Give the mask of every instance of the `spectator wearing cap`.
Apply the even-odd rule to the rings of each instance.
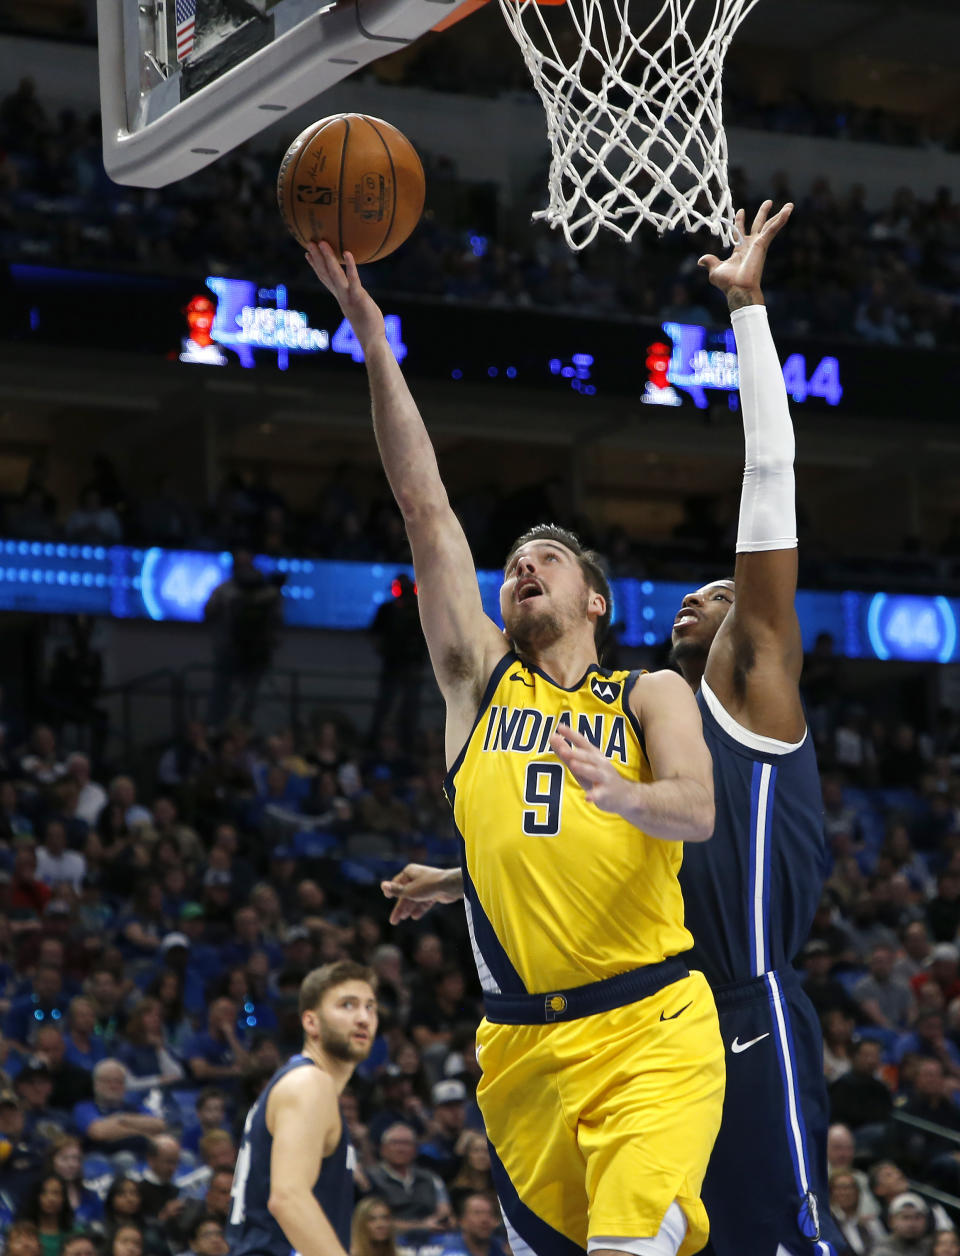
[[[11,1089],[0,1090],[0,1192],[16,1203],[41,1170],[45,1146],[41,1140],[25,1131],[24,1124],[24,1114],[17,1094]]]
[[[898,1032],[903,1032],[912,1019],[915,1009],[915,1003],[909,984],[893,974],[895,952],[890,946],[881,943],[872,948],[868,962],[869,972],[854,984],[852,993],[861,1010],[861,1019],[872,1025]]]
[[[881,1065],[881,1046],[877,1041],[860,1037],[852,1045],[849,1071],[834,1081],[829,1090],[831,1121],[845,1125],[854,1130],[867,1126],[882,1126],[889,1117],[893,1102],[890,1091],[877,1075]]]
[[[401,1123],[408,1125],[418,1138],[426,1132],[428,1116],[426,1106],[414,1092],[412,1079],[395,1063],[389,1063],[382,1071],[379,1078],[381,1098],[369,1123],[370,1137],[375,1146],[379,1143],[385,1130],[394,1124]]]
[[[78,752],[70,755],[66,762],[67,774],[76,785],[78,792],[75,810],[76,814],[89,825],[94,825],[100,813],[107,802],[107,794],[104,788],[92,780],[90,760],[87,755]]]
[[[48,963],[38,967],[32,981],[30,993],[16,998],[11,1003],[4,1021],[3,1030],[4,1036],[14,1042],[20,1050],[28,1051],[32,1043],[32,1036],[38,1026],[46,1021],[60,1022],[68,1009],[68,1002],[63,995],[63,983],[60,969]]]
[[[188,963],[191,970],[197,973],[203,982],[208,982],[218,977],[224,967],[219,948],[209,943],[206,917],[202,904],[192,901],[184,904],[180,912],[177,930],[185,935],[191,944]]]
[[[43,835],[43,844],[36,850],[37,878],[55,892],[65,887],[79,895],[86,872],[86,860],[82,854],[67,849],[67,832],[62,820],[52,819],[45,824]]]
[[[200,1139],[207,1133],[213,1130],[229,1131],[226,1116],[226,1094],[216,1087],[208,1086],[200,1091],[195,1101],[196,1123],[186,1125],[182,1137],[182,1145],[184,1150],[194,1153],[198,1152]]]
[[[157,1220],[163,1226],[175,1219],[182,1210],[184,1203],[179,1196],[179,1189],[174,1180],[180,1168],[181,1145],[173,1135],[162,1134],[148,1140],[145,1164],[139,1175],[142,1211],[145,1217]]]
[[[467,1092],[463,1082],[457,1079],[437,1081],[432,1087],[431,1096],[433,1109],[427,1128],[426,1138],[419,1146],[419,1162],[437,1174],[444,1182],[448,1182],[455,1176],[461,1161],[461,1150],[460,1143],[464,1132],[466,1111]]]
[[[127,1070],[118,1060],[109,1058],[98,1062],[93,1071],[94,1100],[78,1104],[73,1113],[74,1125],[85,1141],[87,1148],[111,1157],[123,1153],[141,1154],[147,1138],[161,1134],[165,1128],[164,1120],[152,1113],[136,1096],[127,1094]]]
[[[458,1227],[452,1234],[444,1235],[441,1240],[440,1251],[443,1256],[505,1256],[505,1249],[494,1236],[500,1222],[492,1198],[487,1193],[473,1192],[462,1198],[456,1216]]]
[[[204,1085],[214,1083],[230,1090],[235,1090],[243,1073],[248,1057],[236,1029],[239,1008],[230,998],[216,998],[209,1010],[207,1029],[194,1035],[185,1049],[190,1071],[195,1081]]]
[[[931,1233],[933,1228],[930,1213],[922,1197],[910,1190],[897,1195],[890,1201],[888,1212],[889,1237],[880,1241],[873,1250],[872,1256],[930,1256],[932,1245]]]
[[[882,1160],[873,1164],[869,1171],[869,1181],[872,1193],[880,1205],[882,1218],[889,1224],[890,1210],[895,1199],[909,1190],[909,1183],[902,1169],[893,1160]],[[954,1229],[953,1225],[941,1204],[933,1204],[930,1210],[932,1215],[933,1227],[937,1231]]]
[[[79,996],[70,1001],[66,1019],[66,1031],[64,1037],[66,1059],[69,1064],[90,1072],[99,1061],[107,1057],[107,1047],[102,1037],[97,1034],[97,1020],[95,1006],[89,997]]]
[[[66,1132],[70,1124],[69,1114],[52,1108],[50,1102],[53,1086],[53,1081],[50,1071],[44,1061],[36,1056],[30,1056],[16,1076],[14,1084],[24,1118],[24,1130],[28,1138],[36,1138],[47,1144],[58,1134]]]
[[[128,1090],[135,1092],[147,1090],[157,1086],[168,1087],[183,1081],[185,1074],[183,1067],[166,1045],[161,1005],[157,999],[147,996],[135,1005],[128,1018],[123,1041],[117,1046],[116,1057],[126,1067],[128,1074]]]
[[[202,875],[202,901],[206,918],[209,924],[227,931],[232,923],[233,906],[235,897],[232,874],[229,867],[215,865],[212,861]],[[217,852],[211,852],[212,859]]]
[[[233,1173],[231,1168],[222,1168],[212,1171],[203,1199],[188,1198],[184,1200],[182,1210],[165,1227],[167,1235],[175,1246],[183,1246],[202,1220],[212,1220],[225,1227],[229,1215]]]
[[[305,924],[294,924],[287,927],[282,934],[283,959],[282,968],[297,971],[305,975],[314,965],[316,957],[316,950],[310,929]]]
[[[406,1123],[399,1123],[385,1129],[380,1144],[380,1162],[368,1171],[372,1192],[386,1202],[395,1219],[396,1231],[408,1244],[416,1246],[430,1241],[432,1237],[450,1228],[452,1215],[446,1190],[437,1175],[416,1164],[417,1140],[411,1128]]]
[[[211,980],[205,979],[200,969],[193,965],[193,947],[189,934],[179,929],[163,935],[159,950],[160,968],[154,968],[148,975],[148,986],[166,972],[173,972],[179,980],[184,1008],[191,1016],[201,1015],[208,1005],[206,992]]]
[[[960,949],[951,942],[938,942],[932,947],[927,964],[922,972],[918,973],[911,981],[911,987],[918,997],[925,986],[932,983],[938,986],[943,996],[944,1007],[960,995]]]
[[[92,1083],[89,1071],[70,1062],[67,1058],[67,1048],[64,1033],[60,1023],[45,1022],[36,1030],[34,1042],[34,1056],[47,1067],[52,1083],[50,1102],[52,1107],[68,1112],[72,1111],[76,1104],[92,1097]]]

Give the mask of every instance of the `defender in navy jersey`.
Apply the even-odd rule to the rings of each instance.
[[[338,1099],[356,1067],[370,1052],[377,1026],[375,979],[372,970],[348,960],[318,968],[306,976],[300,988],[299,1004],[304,1036],[303,1050],[278,1069],[248,1113],[236,1166],[226,1236],[234,1256],[348,1256],[354,1197],[354,1151],[339,1112]]]
[[[697,694],[707,743],[713,756],[716,805],[715,837],[701,849],[687,848],[680,876],[688,926],[695,940],[693,964],[703,970],[714,990],[727,1057],[727,1083],[722,1124],[704,1183],[703,1197],[712,1223],[708,1252],[720,1256],[832,1256],[844,1246],[830,1215],[826,1171],[827,1101],[819,1021],[796,976],[791,962],[807,939],[827,869],[820,782],[799,693],[803,646],[795,608],[797,569],[793,431],[779,359],[769,331],[760,283],[767,246],[792,207],[767,221],[768,201],[747,235],[742,215],[737,216],[743,241],[724,262],[711,255],[700,259],[714,285],[726,294],[737,342],[746,451],[734,581],[714,581],[684,598],[672,632],[673,661]]]
[[[827,868],[819,778],[799,693],[802,646],[795,606],[797,571],[793,432],[779,360],[769,331],[760,284],[767,247],[792,212],[789,205],[768,220],[767,201],[747,234],[742,212],[737,216],[742,242],[724,262],[712,256],[700,259],[714,285],[727,295],[737,342],[746,455],[734,580],[712,582],[685,597],[673,629],[673,660],[698,697],[705,739],[713,757],[716,824],[710,842],[686,845],[680,875],[687,926],[695,939],[690,968],[701,968],[714,990],[726,1052],[727,1084],[721,1127],[702,1189],[712,1232],[705,1251],[713,1256],[835,1256],[844,1246],[829,1210],[826,1171],[827,1094],[822,1069],[822,1039],[819,1022],[790,965],[807,938]],[[434,902],[451,902],[463,895],[461,873],[410,865],[382,889],[398,901],[390,919],[420,918]]]

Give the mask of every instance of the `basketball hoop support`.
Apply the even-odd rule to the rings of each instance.
[[[143,47],[141,28],[144,7],[139,0],[98,0],[99,56],[104,163],[108,175],[118,183],[146,187],[162,187],[196,172],[275,122],[278,117],[310,101],[357,69],[413,41],[432,27],[445,12],[454,10],[459,0],[342,0],[324,5],[321,0],[281,0],[266,20],[274,22],[274,39],[239,64],[192,92],[182,64],[164,77],[160,60]],[[157,14],[156,28],[162,37],[163,14]],[[171,9],[174,0],[162,0]]]

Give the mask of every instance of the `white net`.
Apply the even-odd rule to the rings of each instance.
[[[652,222],[661,233],[678,226],[690,231],[705,227],[729,245],[734,241],[734,213],[727,176],[727,146],[722,120],[722,65],[734,32],[759,0],[569,0],[538,5],[534,0],[500,0],[501,9],[517,42],[546,111],[551,158],[548,182],[549,206],[533,216],[561,228],[571,249],[585,248],[603,225],[629,242],[643,221]]]

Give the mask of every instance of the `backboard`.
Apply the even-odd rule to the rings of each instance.
[[[99,61],[105,169],[115,182],[145,187],[162,187],[200,169],[277,120],[281,115],[315,98],[357,68],[411,42],[455,10],[461,0],[113,0],[98,0]]]

